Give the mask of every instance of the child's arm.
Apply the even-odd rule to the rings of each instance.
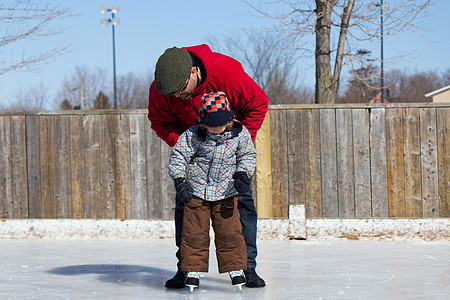
[[[191,159],[195,152],[194,146],[192,141],[192,137],[194,132],[191,127],[181,135],[176,143],[173,148],[169,160],[169,176],[174,180],[178,178],[186,179],[187,174],[187,167]]]

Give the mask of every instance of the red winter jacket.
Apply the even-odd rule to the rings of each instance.
[[[151,127],[161,139],[162,139],[171,147],[173,147],[182,133],[192,126],[197,124],[201,97],[207,93],[221,91],[225,93],[236,116],[249,131],[253,141],[264,120],[268,107],[269,100],[265,93],[245,72],[241,64],[232,58],[213,51],[206,45],[201,45],[190,47],[183,47],[187,50],[203,64],[206,70],[206,78],[204,82],[195,89],[191,99],[185,100],[172,96],[163,96],[156,88],[154,82],[150,85],[149,94],[148,118],[151,123]]]

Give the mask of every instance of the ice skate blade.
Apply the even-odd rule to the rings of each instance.
[[[198,288],[198,286],[194,285],[187,285],[185,286],[189,287],[190,292],[191,294],[194,290],[194,288]]]
[[[245,284],[243,283],[241,284],[239,284],[235,285],[236,290],[237,292],[241,292],[242,290],[242,286]]]

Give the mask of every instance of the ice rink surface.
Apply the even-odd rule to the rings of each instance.
[[[188,288],[177,290],[166,290],[163,283],[175,273],[175,247],[173,239],[147,240],[70,240],[30,239],[26,240],[0,240],[1,261],[0,266],[0,299],[229,299],[383,299],[450,299],[450,242],[347,241],[258,241],[259,252],[257,272],[265,279],[267,287],[255,289],[245,288],[238,293],[231,284],[227,274],[218,274],[215,256],[210,252],[210,271],[201,278],[199,289],[190,294]]]

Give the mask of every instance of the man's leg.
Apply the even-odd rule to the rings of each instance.
[[[263,279],[258,276],[255,270],[257,263],[256,264],[257,248],[256,242],[257,236],[257,217],[256,208],[254,204],[254,200],[252,194],[252,189],[250,183],[250,190],[246,193],[240,193],[237,195],[238,199],[238,208],[240,215],[240,219],[242,227],[242,231],[246,245],[247,251],[247,271],[245,271],[246,279],[247,280],[246,287],[264,287],[265,283]]]
[[[177,265],[177,272],[174,277],[166,281],[165,287],[170,289],[183,288],[185,287],[185,275],[180,269],[181,263],[180,244],[181,246],[182,228],[183,220],[184,204],[180,202],[179,196],[177,192],[176,197],[176,201],[174,221],[175,221],[175,231],[176,245],[178,249],[176,253],[176,256],[178,260]]]

